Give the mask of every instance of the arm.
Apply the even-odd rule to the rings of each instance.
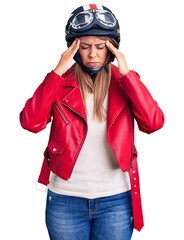
[[[62,54],[59,62],[57,66],[54,70],[47,74],[44,80],[39,86],[35,92],[32,98],[28,99],[25,106],[21,112],[19,117],[21,125],[23,128],[35,133],[36,133],[44,129],[51,120],[52,103],[53,103],[57,95],[57,92],[63,84],[64,80],[60,75],[64,74],[68,69],[71,63],[73,58],[79,47],[80,41],[79,39],[75,39],[70,47]]]
[[[145,86],[140,80],[140,75],[136,72],[132,70],[120,78],[119,83],[120,85],[125,91],[129,97],[132,105],[132,109],[138,124],[139,130],[149,134],[161,128],[164,124],[165,119],[164,115],[162,111],[155,100],[152,97],[148,90]]]
[[[137,121],[139,129],[144,132],[149,133],[151,133],[159,129],[163,126],[165,120],[164,115],[162,111],[159,107],[157,103],[152,97],[148,90],[140,80],[140,75],[136,72],[132,70],[129,70],[129,69],[125,60],[125,57],[123,53],[122,53],[116,48],[108,41],[106,41],[106,45],[109,49],[115,56],[117,60],[119,72],[122,77],[120,78],[119,83],[120,87],[122,87],[129,97],[131,102],[133,112]]]
[[[44,80],[39,86],[34,93],[32,98],[28,99],[24,107],[19,116],[21,125],[23,128],[32,132],[36,133],[44,129],[51,120],[51,114],[52,104],[56,96],[58,90],[62,85],[64,79],[57,74],[53,71],[49,72],[51,73],[48,73]]]

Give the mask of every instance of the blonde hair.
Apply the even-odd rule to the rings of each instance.
[[[106,119],[104,112],[105,112],[105,108],[103,107],[103,103],[109,88],[111,79],[111,64],[110,62],[107,66],[108,70],[108,73],[103,67],[101,71],[97,73],[94,84],[93,81],[86,71],[77,63],[76,62],[73,66],[74,68],[74,72],[78,82],[82,97],[85,109],[87,114],[88,114],[86,103],[87,95],[91,93],[95,94],[94,95],[94,103],[93,120],[97,119],[100,123],[105,121]],[[102,40],[109,40],[116,48],[118,47],[118,43],[113,39],[109,37],[101,36],[97,36]],[[105,63],[104,62],[104,66],[109,61],[112,54],[109,50],[107,56]]]

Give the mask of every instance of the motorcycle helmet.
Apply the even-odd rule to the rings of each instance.
[[[115,39],[118,44],[120,43],[120,29],[118,21],[112,11],[106,7],[98,4],[87,4],[89,5],[85,5],[81,6],[73,11],[70,16],[67,22],[67,24],[65,30],[65,38],[68,47],[71,45],[75,38],[81,37],[84,36],[107,36],[112,38]],[[83,65],[78,50],[74,57],[74,60],[80,65],[89,73],[97,73],[104,67],[107,71],[107,66],[110,62],[114,61],[115,56],[111,53],[111,58],[109,62],[104,66],[96,68],[89,68]]]

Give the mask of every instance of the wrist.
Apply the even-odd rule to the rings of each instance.
[[[130,72],[130,70],[128,70],[122,73],[121,72],[121,76],[124,76]]]
[[[56,67],[53,71],[57,74],[61,76],[64,74],[62,70],[61,70]]]

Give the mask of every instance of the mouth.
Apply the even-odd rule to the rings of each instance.
[[[87,64],[90,66],[95,66],[99,63],[97,62],[88,62]]]

